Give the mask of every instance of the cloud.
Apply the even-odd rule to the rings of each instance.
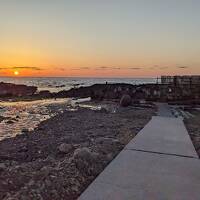
[[[111,66],[99,66],[97,67],[92,68],[88,67],[85,67],[71,68],[71,70],[139,70],[142,68],[140,67],[125,67]]]
[[[76,68],[72,68],[72,70],[87,70],[91,68],[89,67],[80,67]]]
[[[163,66],[155,65],[149,68],[150,69],[157,69],[164,70],[169,68],[169,66]],[[188,66],[171,66],[174,67],[181,69],[185,69],[190,67]]]
[[[168,69],[168,67],[166,66],[160,66],[159,69],[164,70],[164,69]]]
[[[128,70],[126,69],[131,70],[138,70],[142,68],[138,67],[119,67],[111,66],[113,67],[104,66],[100,66],[102,67],[97,67],[94,69],[99,70]]]
[[[29,69],[38,71],[43,70],[42,68],[38,67],[28,67],[24,66],[26,67],[13,67],[13,69]]]
[[[168,66],[164,66],[154,65],[155,66],[150,66],[149,69],[152,70],[159,69],[160,70],[164,70],[170,68]]]
[[[12,69],[13,68],[5,67],[0,67],[0,70]]]
[[[23,69],[27,69],[30,70],[28,69],[33,70],[37,70],[35,71],[44,70],[42,68],[38,67],[32,67],[26,66],[23,66],[19,67],[0,67],[0,70],[6,70],[11,69],[12,70]]]
[[[66,69],[61,67],[59,68],[55,68],[58,70],[62,71],[66,71]]]
[[[95,70],[109,70],[110,68],[111,67],[103,66],[99,66],[101,67],[96,67]]]
[[[188,66],[177,66],[177,68],[182,69],[186,69],[190,67]]]
[[[142,68],[140,67],[130,67],[127,69],[134,70],[140,70]]]
[[[124,68],[120,67],[111,67],[111,69],[116,70],[120,70]]]
[[[154,66],[150,66],[148,69],[152,70],[157,69],[159,69],[159,66],[157,65],[152,65]]]

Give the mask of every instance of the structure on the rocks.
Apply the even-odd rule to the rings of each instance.
[[[161,83],[163,84],[167,84],[180,85],[178,86],[185,85],[183,86],[188,85],[200,85],[200,77],[199,75],[195,75],[193,76],[161,76]]]

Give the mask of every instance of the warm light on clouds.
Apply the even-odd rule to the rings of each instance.
[[[102,66],[80,67],[64,67],[66,66],[58,67],[53,66],[49,67],[32,67],[28,66],[8,67],[0,67],[0,76],[7,76],[30,77],[84,77],[155,77],[163,75],[175,75],[179,74],[182,75],[186,75],[195,74],[195,68],[191,66],[173,65],[148,65],[144,66]]]

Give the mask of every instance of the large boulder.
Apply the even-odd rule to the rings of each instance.
[[[129,97],[131,96],[126,94],[122,96],[120,100],[120,106],[125,107],[129,106],[130,104],[131,106],[132,101],[131,97]]]

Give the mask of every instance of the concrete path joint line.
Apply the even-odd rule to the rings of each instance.
[[[163,155],[167,155],[179,157],[190,158],[199,160],[199,158],[192,156],[187,156],[178,154],[166,153],[158,152],[154,151],[150,151],[138,149],[126,149],[126,148],[123,150],[128,151],[137,151],[147,153],[151,153]]]

